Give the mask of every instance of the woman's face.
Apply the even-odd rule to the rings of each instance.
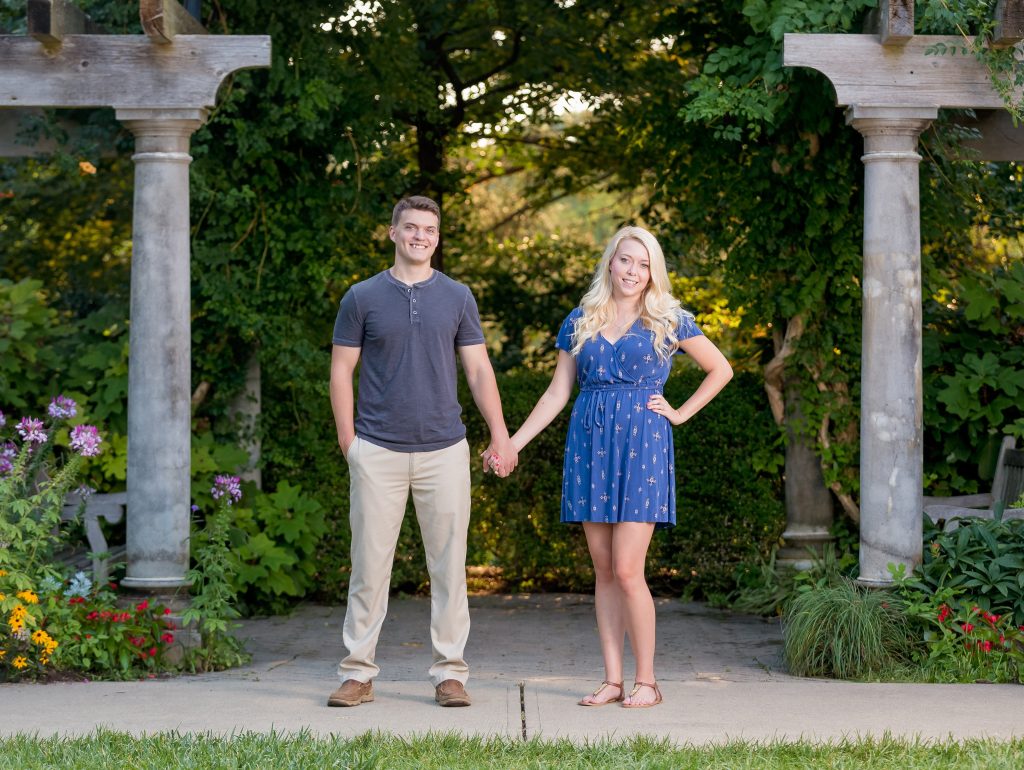
[[[613,298],[622,299],[640,299],[650,282],[650,258],[647,250],[643,244],[636,240],[629,238],[620,241],[611,259],[610,268]]]

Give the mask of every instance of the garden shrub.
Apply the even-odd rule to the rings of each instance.
[[[857,679],[885,672],[909,660],[914,647],[908,621],[898,597],[892,592],[858,586],[847,578],[840,578],[831,584],[798,593],[790,602],[784,618],[784,654],[790,672],[799,676],[824,676],[845,679]]]

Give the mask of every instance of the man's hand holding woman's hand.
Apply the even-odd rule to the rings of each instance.
[[[510,440],[503,441],[492,441],[491,445],[482,453],[484,473],[493,472],[503,479],[513,472],[518,463],[518,452]]]

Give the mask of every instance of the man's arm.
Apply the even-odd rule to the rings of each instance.
[[[336,425],[339,446],[346,457],[350,446],[355,437],[354,422],[354,374],[362,348],[333,345],[330,381],[330,394],[332,409]]]
[[[513,471],[518,461],[518,453],[510,439],[504,419],[495,376],[484,344],[460,346],[458,350],[467,381],[476,404],[489,428],[491,442],[485,453],[497,454],[501,462],[499,475],[506,476]]]

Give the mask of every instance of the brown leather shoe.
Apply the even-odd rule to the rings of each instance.
[[[462,707],[471,705],[471,700],[463,685],[460,681],[453,679],[448,679],[441,682],[435,689],[435,699],[442,707]]]
[[[348,679],[328,697],[328,706],[335,707],[347,707],[356,706],[366,702],[372,702],[374,698],[372,682],[363,682],[353,679]]]

